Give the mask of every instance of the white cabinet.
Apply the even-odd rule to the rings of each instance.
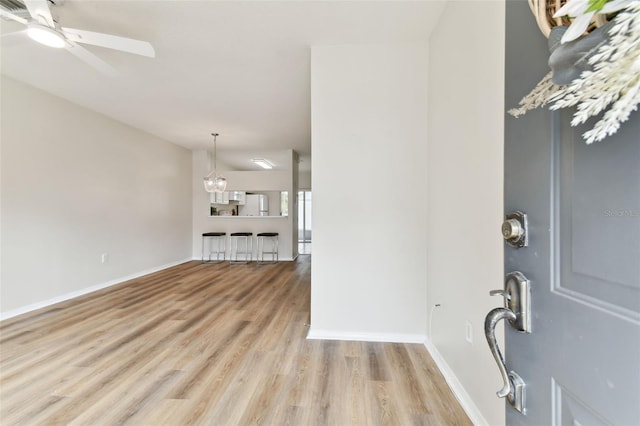
[[[214,204],[223,204],[246,205],[246,191],[226,191],[221,193],[211,193],[210,202]],[[229,203],[233,201],[235,203]]]
[[[218,204],[229,204],[229,192],[226,191],[221,193],[216,192],[212,193],[210,197],[211,203]]]
[[[245,205],[246,203],[246,192],[244,191],[230,191],[229,194],[229,200],[232,201],[238,201],[238,205]]]

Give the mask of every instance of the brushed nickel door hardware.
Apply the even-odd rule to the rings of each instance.
[[[524,213],[517,210],[506,215],[506,217],[501,227],[501,233],[506,243],[513,247],[518,248],[526,247],[528,244],[528,233],[527,226],[528,228],[527,215]]]
[[[519,332],[531,333],[530,285],[529,281],[522,273],[515,271],[506,275],[503,289],[494,290],[490,291],[490,295],[501,295],[504,299],[504,307],[495,308],[488,313],[485,319],[485,336],[500,373],[503,380],[503,387],[497,392],[497,396],[501,398],[506,397],[508,402],[518,411],[525,414],[525,383],[519,375],[513,371],[508,372],[505,361],[495,336],[495,329],[500,320],[507,320],[510,325]]]
[[[490,291],[490,295],[501,295],[504,299],[504,306],[515,314],[515,319],[509,319],[510,325],[515,329],[521,332],[531,333],[531,314],[530,285],[529,280],[520,272],[516,271],[506,275],[504,285],[504,289],[494,290]]]

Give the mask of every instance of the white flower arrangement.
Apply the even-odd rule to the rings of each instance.
[[[605,0],[570,0],[556,14],[568,14],[579,17],[571,25],[578,24],[574,30],[568,29],[561,42],[571,32],[567,42],[576,34],[582,34],[593,15],[599,11],[610,11],[620,7],[624,8],[614,19],[613,26],[608,30],[609,42],[600,47],[588,60],[593,70],[583,72],[567,86],[559,86],[551,82],[551,72],[526,96],[519,103],[520,107],[507,111],[516,118],[529,110],[551,103],[550,109],[555,110],[568,107],[577,106],[571,125],[576,126],[604,112],[602,117],[591,130],[585,132],[583,136],[587,144],[599,141],[616,132],[622,123],[627,121],[632,111],[635,111],[640,103],[640,0],[616,0],[609,2]],[[585,25],[584,20],[579,16],[590,16]],[[594,9],[594,3],[601,8]]]
[[[561,42],[565,43],[576,39],[583,35],[596,14],[608,14],[627,8],[634,0],[570,0],[553,15],[554,19],[564,16],[568,16],[574,19],[566,32],[562,38]]]

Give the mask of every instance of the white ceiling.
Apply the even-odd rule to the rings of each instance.
[[[115,67],[121,73],[116,77],[103,76],[65,51],[44,47],[28,39],[13,45],[1,44],[0,55],[2,73],[190,149],[210,148],[212,143],[211,131],[219,132],[218,149],[221,159],[225,151],[239,151],[294,149],[308,160],[311,150],[310,129],[310,46],[316,45],[424,42],[437,22],[443,6],[442,1],[256,1],[124,0],[67,0],[60,6],[51,6],[52,12],[62,26],[107,33],[149,41],[156,49],[156,58],[152,59],[103,48],[88,46],[91,51]],[[23,30],[23,26],[12,21],[0,20],[1,33]]]

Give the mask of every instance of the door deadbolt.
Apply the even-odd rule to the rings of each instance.
[[[515,211],[506,215],[505,221],[503,223],[501,229],[502,235],[506,243],[513,247],[517,248],[526,247],[528,244],[527,219],[527,215],[519,211]]]
[[[508,219],[503,222],[502,227],[502,233],[504,238],[508,240],[519,239],[525,231],[520,224],[516,219]]]

